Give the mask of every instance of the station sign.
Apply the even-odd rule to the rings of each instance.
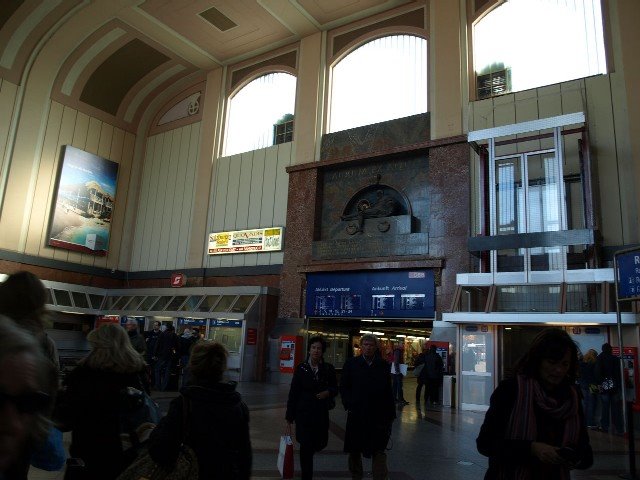
[[[283,247],[283,227],[270,227],[247,230],[210,233],[208,240],[208,254],[213,255],[241,253],[264,252],[281,251]]]
[[[623,253],[616,254],[615,261],[618,271],[618,277],[617,294],[618,300],[625,300],[640,299],[640,249]]]
[[[421,270],[373,271],[334,273],[307,273],[306,304],[306,315],[313,317],[376,317],[399,318],[433,318],[435,313],[435,287],[433,270],[425,269]]]
[[[217,319],[210,319],[209,322],[210,327],[222,327],[241,328],[242,326],[242,320],[237,320]]]

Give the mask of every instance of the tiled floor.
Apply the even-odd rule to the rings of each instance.
[[[418,480],[425,479],[474,480],[483,478],[487,463],[486,459],[476,452],[475,439],[483,419],[483,414],[457,411],[446,407],[440,407],[427,410],[418,407],[413,403],[398,409],[398,417],[394,425],[388,460],[391,480]],[[289,386],[245,383],[238,387],[251,411],[251,432],[254,455],[253,480],[279,479],[276,463],[279,436],[285,427],[284,408]],[[595,454],[595,463],[591,470],[574,472],[572,478],[587,480],[614,480],[628,471],[627,445],[624,438],[591,431],[591,441]],[[342,453],[342,443],[346,414],[339,406],[331,412],[331,427],[328,447],[315,457],[315,479],[345,480],[349,479],[346,463],[346,455]],[[62,479],[64,474],[34,471],[29,474],[30,480],[45,480]],[[176,393],[157,393],[153,394],[165,410]],[[408,381],[405,387],[405,398],[412,400],[414,388]]]

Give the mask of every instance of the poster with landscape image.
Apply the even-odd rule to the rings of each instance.
[[[62,148],[62,163],[58,182],[54,197],[54,204],[49,233],[49,246],[104,256],[108,251],[111,224],[116,191],[118,164],[106,159],[67,145]]]

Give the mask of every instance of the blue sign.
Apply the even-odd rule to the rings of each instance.
[[[202,319],[184,318],[179,317],[177,320],[178,325],[180,326],[184,325],[195,326],[206,326],[206,319]]]
[[[640,297],[640,251],[632,251],[615,256],[618,269],[618,285],[617,292],[619,300],[631,299]]]
[[[211,319],[209,320],[211,328],[212,327],[222,327],[241,328],[242,326],[242,320],[238,320],[216,319]]]
[[[435,313],[435,292],[434,275],[432,270],[403,270],[399,271],[385,271],[330,273],[307,273],[306,304],[306,315],[316,317],[377,317],[400,318],[433,318]]]

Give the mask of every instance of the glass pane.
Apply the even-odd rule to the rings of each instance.
[[[237,295],[223,295],[220,300],[215,306],[213,311],[219,312],[223,312],[227,311],[235,299]]]
[[[180,309],[182,311],[194,311],[196,307],[200,301],[202,297],[202,295],[193,295],[195,296],[190,296],[188,299]]]
[[[545,232],[561,230],[560,168],[553,152],[539,154],[527,155],[528,189],[528,232]]]
[[[487,354],[487,342],[491,342],[491,335],[487,333],[480,333],[474,332],[473,334],[464,332],[463,337],[462,362],[461,371],[479,372],[484,373],[492,371],[491,356]]]
[[[100,309],[103,301],[104,300],[104,296],[103,295],[89,294],[89,298],[93,309]]]
[[[329,133],[422,113],[428,111],[427,89],[427,70],[428,45],[425,39],[411,35],[389,35],[367,42],[352,51],[333,67],[330,100]]]
[[[525,232],[524,215],[524,201],[522,188],[521,163],[519,155],[518,157],[496,160],[495,164],[496,217],[496,234],[500,235],[521,233]]]
[[[150,310],[151,308],[156,302],[159,297],[157,296],[147,296],[138,309],[143,310]]]
[[[129,296],[121,296],[115,303],[111,308],[114,309],[124,309],[124,308],[131,299],[133,297]]]
[[[225,156],[241,153],[267,147],[273,145],[273,124],[280,119],[284,121],[292,120],[295,106],[296,82],[296,77],[287,73],[280,72],[263,75],[253,80],[241,89],[230,99],[228,128],[225,144]],[[256,105],[261,105],[257,110]]]
[[[161,311],[166,309],[166,307],[173,297],[171,296],[161,296],[150,309],[150,310],[157,311]]]
[[[134,310],[138,309],[138,308],[145,297],[143,296],[134,296],[129,304],[126,306],[127,310]]]
[[[524,249],[510,249],[506,250],[497,250],[497,272],[520,272],[524,271]]]
[[[65,290],[61,290],[55,289],[53,290],[56,301],[56,304],[60,306],[71,306],[71,298],[69,292]]]
[[[209,339],[220,343],[225,346],[230,353],[235,352],[239,352],[242,340],[242,327],[211,327],[209,331]]]
[[[198,307],[198,311],[201,312],[206,312],[210,311],[220,298],[220,295],[207,295],[200,305]]]
[[[599,284],[567,284],[566,301],[566,312],[602,312],[602,286]]]
[[[120,298],[121,296],[117,295],[119,296],[107,296],[105,299],[105,304],[104,308],[107,309],[113,309],[115,305]]]
[[[77,292],[71,292],[72,294],[74,303],[76,307],[83,308],[89,308],[89,304],[85,293]]]
[[[473,48],[474,70],[479,74],[491,72],[499,68],[508,70],[508,91],[519,91],[593,75],[606,73],[606,61],[601,0],[564,1],[532,0],[511,0],[492,10],[473,26]],[[536,38],[536,42],[531,42],[530,38]],[[544,34],[540,35],[542,26]]]
[[[484,312],[489,292],[489,287],[464,287],[461,294],[460,311],[465,312]]]
[[[253,300],[257,296],[253,295],[240,295],[232,307],[231,311],[234,312],[244,313],[247,309]]]
[[[177,311],[181,305],[185,302],[187,296],[175,296],[172,300],[165,308],[166,310],[173,311]]]
[[[568,251],[567,256],[567,269],[569,270],[584,269],[589,268],[589,262],[590,258],[593,259],[594,253],[593,249],[588,245],[581,244],[583,245],[573,245],[567,246]]]
[[[565,247],[555,246],[557,247],[538,247],[531,249],[531,271],[543,271],[560,270],[563,268]]]
[[[462,336],[461,369],[462,373],[461,380],[461,403],[477,405],[488,405],[493,388],[493,373],[494,369],[493,354],[493,335],[489,332],[478,332],[478,326],[466,326]]]
[[[559,312],[560,303],[560,285],[515,285],[513,286],[498,286],[496,292],[496,312]]]

